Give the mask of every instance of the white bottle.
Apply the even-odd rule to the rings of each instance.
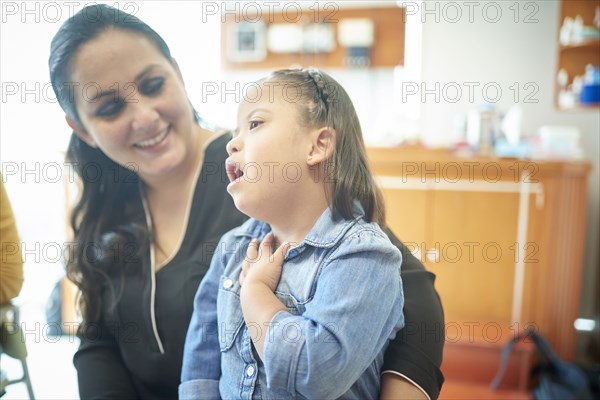
[[[578,43],[582,41],[583,39],[583,27],[584,29],[583,19],[581,15],[577,15],[573,24],[571,35],[571,41],[574,43]]]
[[[561,45],[567,45],[571,42],[571,38],[572,34],[574,20],[570,17],[566,16],[564,20],[560,30],[559,36],[559,40]]]

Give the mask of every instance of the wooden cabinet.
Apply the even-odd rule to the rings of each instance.
[[[582,279],[587,201],[587,187],[590,164],[586,162],[549,162],[484,158],[468,159],[452,157],[445,151],[369,148],[368,153],[371,164],[384,193],[388,224],[427,268],[436,274],[436,287],[442,299],[447,324],[453,324],[464,332],[468,329],[482,330],[491,339],[506,336],[506,330],[517,331],[531,325],[546,336],[560,355],[572,359],[575,355],[576,332],[572,323],[578,317]]]
[[[600,40],[598,37],[592,38],[584,38],[581,40],[570,40],[565,43],[561,43],[560,36],[560,30],[564,23],[566,16],[575,19],[578,15],[582,17],[584,26],[595,26],[594,20],[597,7],[600,7],[600,0],[561,0],[559,28],[557,77],[559,71],[562,69],[567,72],[568,78],[568,84],[571,85],[575,76],[584,75],[585,71],[586,65],[591,64],[597,67],[600,66]],[[591,108],[596,109],[600,108],[600,104],[597,103],[592,105],[576,104],[572,109],[587,109]],[[557,85],[556,96],[556,103],[559,109],[566,109],[559,100],[559,93],[560,89]]]

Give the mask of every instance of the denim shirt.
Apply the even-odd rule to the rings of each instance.
[[[216,250],[211,265],[196,294],[193,314],[185,342],[181,384],[179,388],[179,398],[269,399],[305,398],[310,399],[376,399],[379,395],[381,370],[384,351],[388,343],[404,325],[402,284],[400,276],[401,254],[377,225],[363,221],[364,213],[359,203],[354,202],[354,220],[333,220],[329,207],[320,217],[302,243],[288,250],[275,294],[288,310],[276,312],[270,324],[245,324],[241,308],[239,276],[248,245],[253,238],[263,239],[271,229],[269,225],[252,219],[223,236]],[[264,360],[260,360],[251,340],[256,335],[267,335],[264,347]]]

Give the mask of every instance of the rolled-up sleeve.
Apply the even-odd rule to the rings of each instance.
[[[195,399],[220,400],[219,389],[219,381],[210,379],[196,379],[180,383],[178,399],[182,400]]]
[[[401,253],[378,233],[358,232],[348,239],[326,259],[321,269],[315,294],[301,316],[285,311],[278,312],[271,321],[265,346],[264,362],[268,387],[278,387],[307,398],[336,398],[348,391],[384,347],[386,343],[404,324],[402,310],[403,304],[402,287],[400,275]]]

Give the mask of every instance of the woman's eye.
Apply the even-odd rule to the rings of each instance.
[[[162,88],[164,84],[165,79],[162,77],[158,77],[154,78],[148,79],[142,82],[139,87],[140,93],[144,95],[150,95],[157,94]]]
[[[100,117],[111,117],[115,116],[123,109],[124,105],[124,99],[117,98],[112,101],[108,101],[99,107],[96,112],[96,115]]]
[[[262,122],[263,121],[250,121],[249,128],[251,130],[259,126]]]

